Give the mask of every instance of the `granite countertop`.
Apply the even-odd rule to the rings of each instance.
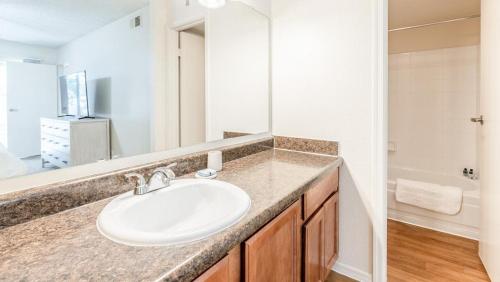
[[[99,201],[49,216],[0,230],[0,281],[7,281],[62,281],[150,281],[154,280],[175,281],[190,281],[202,273],[224,256],[231,249],[245,240],[296,200],[317,180],[342,164],[342,158],[275,149],[271,149],[223,164],[224,168],[217,179],[229,182],[240,187],[250,195],[252,202],[251,210],[238,224],[205,240],[188,245],[163,247],[131,247],[112,242],[101,235],[96,228],[96,220],[99,213],[112,198]]]

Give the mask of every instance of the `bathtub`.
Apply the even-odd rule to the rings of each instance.
[[[471,180],[465,177],[459,176],[446,175],[433,172],[396,167],[389,168],[387,196],[388,216],[391,219],[448,233],[477,240],[479,236],[480,210],[479,211],[480,199],[479,181],[475,180]],[[447,215],[397,202],[395,198],[396,178],[402,178],[411,180],[427,182],[443,185],[459,187],[463,190],[463,200],[462,207],[459,213],[455,215]]]

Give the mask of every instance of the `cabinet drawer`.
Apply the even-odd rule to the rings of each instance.
[[[42,151],[49,151],[56,150],[65,153],[69,154],[70,145],[69,143],[69,139],[59,137],[51,135],[46,134],[42,134],[41,139],[41,147]]]
[[[61,137],[66,138],[68,138],[70,129],[69,123],[61,122],[52,122],[42,121],[41,124],[41,131],[42,135],[52,135]]]
[[[69,155],[62,152],[57,151],[53,150],[45,151],[47,150],[42,150],[41,154],[42,160],[43,158],[45,162],[49,162],[61,168],[66,167],[70,165]]]
[[[339,173],[337,168],[336,170],[327,176],[319,182],[313,187],[304,194],[303,199],[304,215],[304,219],[308,219],[312,215],[313,215],[330,196],[338,190],[339,180]]]

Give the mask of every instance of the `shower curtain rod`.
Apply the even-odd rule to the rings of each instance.
[[[389,32],[399,31],[404,30],[413,29],[431,26],[435,25],[448,23],[467,20],[478,18],[482,17],[479,15],[474,15],[472,16],[459,18],[441,21],[430,23],[418,25],[411,26],[398,28],[392,29],[389,30]]]

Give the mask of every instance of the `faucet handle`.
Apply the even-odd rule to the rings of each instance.
[[[165,167],[156,168],[153,172],[153,174],[157,173],[158,172],[162,172],[167,177],[169,181],[172,180],[173,180],[177,177],[176,176],[172,169],[173,167],[177,166],[177,163],[173,163]]]
[[[140,174],[136,173],[128,173],[130,174],[125,174],[126,179],[137,178],[137,181],[138,187],[145,187],[146,185],[146,181],[144,176]]]

